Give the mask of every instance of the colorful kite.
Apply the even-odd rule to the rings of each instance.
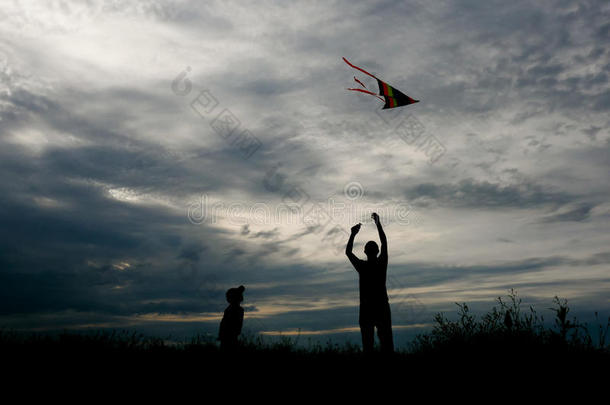
[[[377,81],[379,88],[379,94],[370,91],[357,88],[348,88],[348,90],[361,92],[372,95],[385,102],[383,109],[393,108],[411,104],[419,102],[419,100],[414,100],[400,91],[379,79],[370,73],[350,63],[347,59],[343,57],[343,60],[351,67],[360,71],[373,78]],[[354,76],[354,80],[358,83],[365,89],[367,89],[363,83]]]

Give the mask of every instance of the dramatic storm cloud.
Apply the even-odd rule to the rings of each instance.
[[[358,340],[358,279],[343,252],[351,225],[364,222],[354,248],[360,257],[365,241],[378,238],[369,214],[378,211],[389,239],[388,287],[398,343],[429,326],[435,311],[454,311],[454,302],[468,302],[482,310],[513,287],[525,301],[547,309],[555,295],[567,298],[574,309],[585,317],[610,311],[610,178],[610,5],[603,1],[459,1],[215,2],[94,0],[90,1],[31,1],[0,4],[0,327],[30,330],[132,328],[155,334],[179,336],[217,332],[227,288],[245,284],[245,329],[253,333],[318,336]],[[422,102],[395,110],[381,111],[379,99],[350,92],[354,73],[340,58],[344,56]]]

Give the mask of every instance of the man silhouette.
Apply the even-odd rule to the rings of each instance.
[[[386,237],[377,214],[373,212],[372,217],[377,227],[381,243],[381,251],[378,257],[379,250],[378,245],[373,241],[367,242],[364,249],[367,259],[366,261],[360,260],[352,252],[355,235],[360,231],[361,223],[351,228],[351,234],[346,247],[346,254],[359,275],[360,304],[359,321],[362,338],[363,352],[368,353],[373,352],[374,340],[374,330],[376,326],[382,352],[389,353],[394,352],[393,343],[390,307],[386,287],[386,280],[388,257]]]

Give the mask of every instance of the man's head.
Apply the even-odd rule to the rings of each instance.
[[[374,241],[370,241],[366,243],[364,250],[364,252],[369,259],[374,259],[376,258],[378,253],[379,253],[379,249],[377,243]]]

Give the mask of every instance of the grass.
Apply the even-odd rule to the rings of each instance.
[[[184,367],[183,369],[201,369],[204,363],[207,370],[230,372],[236,366],[253,369],[260,365],[290,369],[325,368],[342,367],[346,370],[353,370],[369,362],[389,362],[398,367],[421,370],[465,364],[495,367],[501,364],[518,364],[526,367],[539,365],[573,367],[610,366],[610,348],[606,343],[610,319],[604,324],[598,321],[593,339],[590,326],[568,318],[570,310],[566,301],[555,297],[553,309],[555,314],[554,325],[545,326],[544,319],[531,307],[527,310],[521,309],[521,301],[511,289],[508,299],[498,298],[498,305],[479,318],[472,314],[467,304],[458,304],[457,319],[451,320],[439,312],[434,318],[435,324],[430,332],[418,335],[407,348],[400,350],[391,358],[378,355],[367,357],[363,356],[358,345],[311,344],[306,347],[297,344],[297,340],[286,337],[270,342],[259,336],[250,335],[242,337],[241,346],[236,353],[224,353],[210,337],[199,335],[187,341],[177,343],[126,331],[100,332],[84,334],[67,331],[57,335],[0,330],[0,354],[5,362],[13,359],[22,364],[69,364],[84,367],[111,365],[136,365],[140,367]]]

